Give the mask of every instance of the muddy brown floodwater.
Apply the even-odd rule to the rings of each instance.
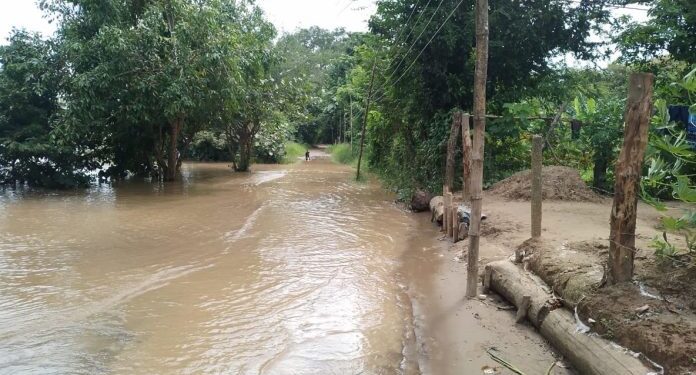
[[[415,308],[413,293],[428,293],[441,257],[435,254],[442,244],[421,231],[428,225],[424,217],[405,212],[375,183],[357,184],[351,181],[352,171],[323,159],[283,166],[257,166],[253,174],[233,174],[223,164],[186,164],[182,182],[161,187],[134,182],[77,193],[46,193],[5,191],[0,193],[0,373],[65,374],[163,374],[167,373],[286,374],[415,374],[427,372],[429,355],[417,338],[423,309]]]

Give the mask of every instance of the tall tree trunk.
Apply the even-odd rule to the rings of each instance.
[[[639,181],[642,174],[642,166],[648,139],[648,132],[652,107],[652,100],[654,76],[648,73],[634,73],[630,75],[629,92],[626,108],[625,116],[624,143],[616,164],[614,197],[610,220],[610,242],[608,264],[607,283],[612,284],[631,281],[633,276],[635,249],[635,236],[637,213],[638,187]]]
[[[181,129],[183,122],[182,118],[178,118],[171,122],[170,127],[169,141],[168,154],[167,166],[165,176],[165,181],[171,181],[175,180],[178,175],[179,169],[179,163],[178,140]]]
[[[469,231],[469,245],[466,296],[473,297],[477,295],[480,229],[482,206],[483,174],[483,164],[486,120],[485,116],[486,110],[486,90],[488,59],[489,25],[488,18],[488,0],[476,0],[476,60],[474,88],[474,130],[472,150],[471,199],[471,221]]]
[[[248,172],[251,164],[251,158],[253,150],[253,139],[254,135],[252,131],[250,131],[249,125],[245,125],[247,126],[244,130],[240,136],[239,152],[240,156],[239,164],[237,166],[237,171],[242,172]],[[255,127],[252,123],[251,128]]]

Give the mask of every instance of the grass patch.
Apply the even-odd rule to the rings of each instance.
[[[338,163],[342,164],[353,165],[355,166],[357,162],[357,155],[353,155],[350,144],[346,143],[339,144],[331,145],[326,149],[331,155],[333,160]]]
[[[305,153],[310,147],[306,145],[294,142],[285,142],[285,155],[283,158],[283,164],[289,164],[297,162],[299,159],[304,157]]]
[[[349,143],[343,143],[327,146],[327,152],[331,154],[332,160],[337,163],[353,166],[353,168],[357,168],[359,150],[355,148],[355,154],[351,151],[351,147]],[[363,156],[360,179],[356,181],[353,175],[353,180],[360,183],[364,183],[370,181],[370,171],[367,164],[367,158],[365,154]]]

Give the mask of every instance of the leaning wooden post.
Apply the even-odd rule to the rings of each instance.
[[[463,183],[462,196],[464,204],[469,204],[471,197],[471,164],[472,142],[470,132],[470,118],[469,114],[464,114],[460,113],[461,119],[461,128],[463,152]]]
[[[453,117],[450,134],[448,141],[447,148],[446,163],[445,184],[447,187],[449,192],[454,192],[455,166],[455,157],[456,153],[457,139],[459,135],[459,131],[461,126],[460,117],[455,114]]]
[[[634,266],[636,221],[637,215],[638,186],[642,171],[643,160],[648,140],[648,132],[652,110],[652,99],[654,76],[648,73],[634,73],[630,75],[629,91],[624,119],[625,123],[623,146],[616,164],[613,207],[611,213],[611,223],[607,281],[611,284],[632,281]]]
[[[488,55],[488,40],[489,36],[488,13],[488,0],[476,0],[476,61],[474,85],[474,133],[472,149],[471,198],[471,224],[469,230],[469,240],[466,297],[475,297],[477,293],[479,246],[479,239],[482,207],[483,173],[483,164],[486,120],[485,116],[486,108],[486,90]]]
[[[452,237],[452,226],[453,222],[452,217],[453,194],[451,192],[447,192],[446,205],[446,215],[447,219],[446,234],[448,237]]]
[[[373,86],[375,74],[376,66],[376,60],[373,64],[372,73],[368,91],[368,95],[366,99],[366,107],[362,126],[361,137],[361,141],[358,161],[357,165],[357,169],[356,180],[359,180],[360,178],[361,163],[363,154],[365,138],[365,134],[368,117],[370,108],[370,104]]]
[[[532,183],[531,206],[532,233],[531,234],[532,238],[537,238],[541,237],[542,227],[541,228],[542,218],[542,162],[543,138],[538,135],[534,135],[532,145]]]

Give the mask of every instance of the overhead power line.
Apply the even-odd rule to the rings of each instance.
[[[445,0],[441,0],[437,7],[426,24],[423,28],[421,32],[418,36],[410,46],[408,50],[403,56],[402,58],[394,69],[389,75],[387,79],[391,78],[396,72],[401,65],[408,56],[408,55],[415,45],[420,39],[423,35],[437,13],[444,1]]]
[[[604,6],[612,9],[619,10],[623,9],[630,10],[644,11],[646,12],[650,10],[649,8],[645,8],[635,7],[625,5],[605,4]],[[569,0],[570,3],[572,3],[580,5],[582,4],[582,1],[578,0]]]
[[[452,10],[447,17],[441,24],[426,44],[401,75],[392,85],[396,85],[410,70],[426,49],[431,43],[454,14],[461,5],[464,0],[460,0],[458,4]],[[381,100],[386,94],[386,89],[383,94],[379,98],[375,99],[375,102]],[[383,90],[386,87],[382,87]]]
[[[397,45],[398,41],[403,34],[403,33],[406,29],[413,15],[418,7],[419,0],[414,5],[412,10],[408,18],[402,27],[402,28],[393,42]]]

